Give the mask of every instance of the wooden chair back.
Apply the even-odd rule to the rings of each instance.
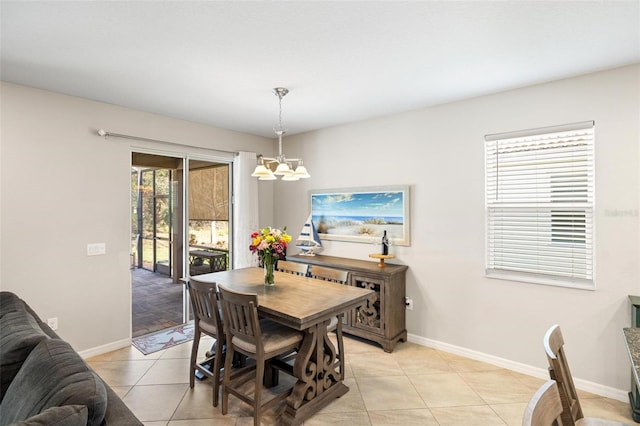
[[[550,378],[556,381],[563,408],[562,419],[564,426],[574,426],[577,420],[584,417],[564,350],[564,340],[559,325],[555,324],[549,328],[544,337],[544,346],[549,364],[549,370]]]
[[[208,335],[212,333],[223,335],[222,319],[220,315],[217,298],[217,288],[216,283],[199,281],[198,278],[190,277],[187,286],[189,293],[194,319],[194,323],[195,327],[206,329]]]
[[[310,275],[313,278],[344,284],[348,283],[349,271],[341,270],[320,266],[312,265]]]
[[[262,351],[261,333],[257,308],[258,304],[257,294],[236,292],[219,285],[218,290],[224,318],[224,323],[228,342],[236,335],[243,340],[251,343],[256,349],[256,353],[260,355]]]
[[[284,260],[278,260],[277,265],[277,270],[283,272],[294,274],[302,276],[306,276],[308,272],[309,264],[298,263]]]
[[[561,414],[563,409],[556,381],[550,380],[542,385],[536,392],[529,402],[524,412],[522,426],[550,426],[555,425],[562,426]]]

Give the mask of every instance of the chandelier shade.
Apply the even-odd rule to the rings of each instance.
[[[290,91],[287,88],[279,87],[273,89],[273,93],[279,98],[279,119],[278,128],[273,129],[278,138],[278,155],[275,157],[266,157],[260,154],[257,157],[257,165],[251,176],[256,177],[260,180],[275,180],[279,177],[284,181],[295,181],[306,178],[310,178],[310,175],[303,164],[303,160],[299,158],[287,158],[282,151],[282,137],[286,132],[282,125],[282,98]],[[294,168],[294,162],[296,167]]]
[[[303,160],[300,160],[297,167],[293,173],[293,176],[300,178],[310,178],[310,176],[306,168],[303,164]]]

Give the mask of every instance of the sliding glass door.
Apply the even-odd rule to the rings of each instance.
[[[190,319],[188,301],[184,281],[187,276],[227,269],[230,263],[229,254],[231,163],[191,158],[187,155],[180,157],[141,152],[132,152],[131,184],[132,283],[133,337],[139,336],[186,322]]]
[[[188,261],[189,275],[196,275],[228,269],[229,261],[230,200],[229,193],[229,165],[207,161],[191,160],[189,164],[188,197],[188,236],[189,256]]]

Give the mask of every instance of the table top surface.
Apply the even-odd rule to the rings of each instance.
[[[622,329],[624,334],[629,355],[632,365],[636,384],[640,387],[640,328],[632,327]]]
[[[264,269],[255,267],[244,268],[199,275],[194,277],[201,281],[212,282],[238,292],[254,293],[258,295],[259,310],[261,314],[290,327],[300,330],[304,330],[320,322],[325,321],[338,314],[343,313],[364,303],[375,292],[366,289],[275,271],[275,286],[264,286]]]

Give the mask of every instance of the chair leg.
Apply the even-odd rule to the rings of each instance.
[[[345,378],[345,363],[343,354],[344,354],[343,338],[342,331],[342,318],[343,314],[339,314],[337,317],[336,335],[338,347],[338,352],[337,357],[339,361],[340,375],[342,382]]]
[[[265,364],[263,360],[262,362],[256,362],[256,375],[254,397],[254,426],[260,426],[260,421],[261,417],[262,407],[261,399],[265,368]]]
[[[220,373],[222,358],[223,340],[217,339],[215,356],[213,364],[213,406],[216,407],[218,406],[219,395],[220,383]]]
[[[227,388],[229,384],[231,377],[232,360],[234,356],[234,350],[232,345],[227,345],[226,352],[224,372],[224,376],[222,388],[222,406],[221,411],[223,415],[227,414],[228,408],[228,401],[229,393]]]
[[[197,354],[199,346],[200,337],[200,333],[197,327],[195,327],[194,332],[194,336],[192,346],[190,364],[189,380],[190,388],[194,387],[195,380],[195,376],[196,368],[195,367],[197,359]]]

